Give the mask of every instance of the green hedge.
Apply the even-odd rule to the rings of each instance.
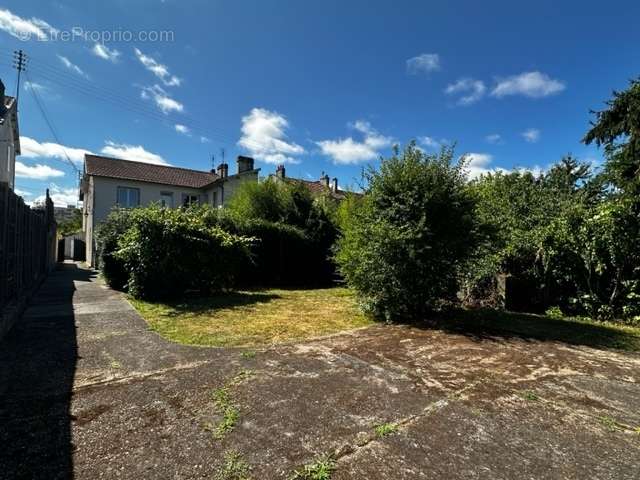
[[[114,288],[127,290],[136,297],[163,298],[180,295],[189,290],[196,290],[204,293],[237,285],[248,286],[312,286],[333,281],[334,268],[330,256],[332,233],[324,233],[331,227],[319,225],[313,237],[300,228],[282,223],[256,219],[242,220],[226,211],[203,206],[186,209],[164,209],[158,206],[130,210],[114,210],[97,232],[99,266],[108,284]]]
[[[105,221],[99,224],[96,230],[96,252],[97,266],[101,271],[104,278],[107,284],[114,289],[121,290],[125,289],[129,278],[129,273],[126,268],[123,261],[114,255],[118,248],[118,240],[127,230],[131,224],[130,219],[130,210],[114,208]]]
[[[322,235],[322,229],[316,229],[317,235],[313,236],[301,228],[284,223],[257,219],[241,219],[236,215],[224,210],[217,210],[214,215],[208,214],[208,221],[231,233],[255,239],[250,248],[251,253],[250,260],[238,273],[238,279],[241,284],[248,286],[304,286],[325,285],[333,280],[335,269],[331,256],[331,247],[333,243],[332,233]]]

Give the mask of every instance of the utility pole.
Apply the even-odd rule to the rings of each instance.
[[[13,66],[18,72],[17,78],[16,95],[16,105],[18,105],[19,94],[20,92],[20,88],[21,72],[26,70],[26,66],[28,58],[26,54],[21,50],[17,50],[19,51],[14,51]]]

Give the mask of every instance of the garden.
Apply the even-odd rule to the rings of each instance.
[[[632,81],[628,90],[614,93],[605,110],[598,112],[583,141],[603,147],[605,163],[596,167],[567,154],[541,174],[523,170],[488,173],[470,180],[465,155],[458,156],[453,146],[446,146],[436,153],[425,152],[412,143],[363,171],[364,191],[337,202],[329,195],[312,195],[302,184],[268,181],[243,185],[224,210],[201,206],[169,210],[156,205],[130,210],[114,210],[98,232],[99,265],[109,286],[127,291],[134,305],[155,331],[172,340],[184,343],[223,346],[264,344],[306,338],[364,326],[376,321],[410,323],[440,326],[447,317],[456,325],[478,326],[477,316],[468,312],[480,312],[487,328],[531,330],[521,315],[504,322],[507,309],[529,314],[530,323],[554,330],[562,321],[621,335],[620,345],[637,350],[640,320],[640,131],[640,82]]]

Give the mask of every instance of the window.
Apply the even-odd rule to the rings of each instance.
[[[140,192],[138,188],[122,187],[117,187],[117,203],[120,207],[127,208],[131,208],[139,206],[140,202]]]
[[[173,208],[173,193],[171,192],[161,192],[160,197],[160,203],[162,207],[171,208]]]
[[[188,206],[193,204],[197,204],[199,199],[198,200],[198,195],[193,195],[183,194],[183,206],[187,207]]]

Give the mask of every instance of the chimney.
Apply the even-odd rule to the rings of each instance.
[[[237,156],[238,173],[241,173],[250,171],[254,170],[254,159],[250,157],[242,156]]]
[[[228,177],[228,164],[224,163],[221,163],[217,168],[217,173],[219,177],[224,178]]]
[[[323,186],[327,188],[329,188],[329,176],[323,172],[320,178],[320,181]]]
[[[331,191],[335,193],[336,192],[338,191],[338,180],[335,176],[332,180]]]
[[[281,164],[277,166],[276,171],[276,177],[280,179],[284,179],[285,177],[285,168],[284,164]]]

